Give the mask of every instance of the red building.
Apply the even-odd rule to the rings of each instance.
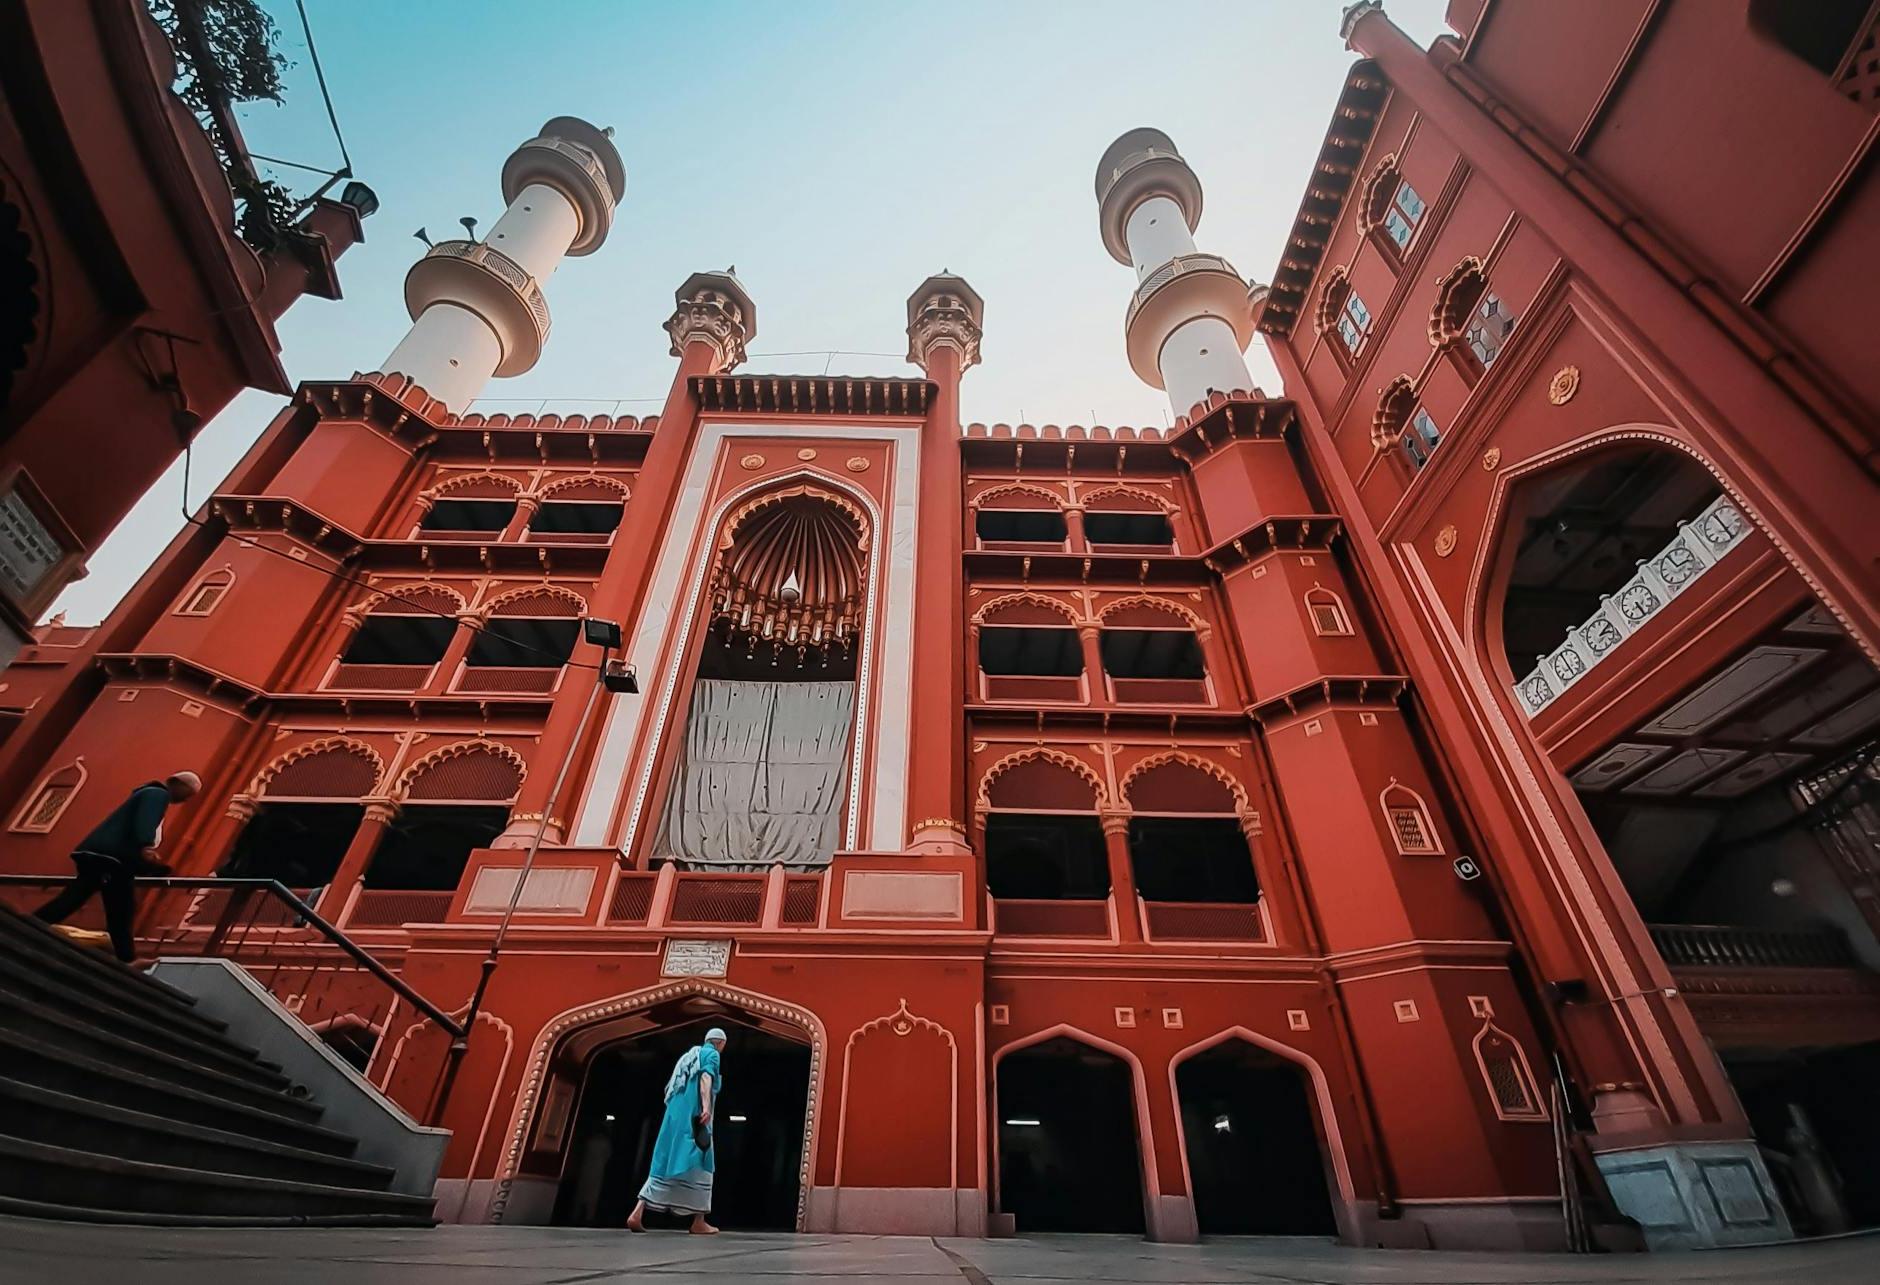
[[[289,393],[274,323],[304,293],[339,298],[335,259],[361,237],[360,218],[376,205],[368,189],[351,184],[347,203],[315,199],[296,208],[250,199],[261,183],[233,118],[245,71],[203,34],[201,0],[166,7],[175,44],[140,0],[87,4],[26,0],[0,17],[0,423],[0,669],[31,641],[32,626],[65,586],[82,575],[91,552],[209,421],[244,387]],[[11,731],[20,702],[6,695],[0,733]],[[181,75],[205,119],[174,90]],[[274,75],[266,63],[255,81]]]
[[[1131,364],[1181,411],[1173,430],[959,424],[959,381],[979,359],[983,302],[962,279],[933,276],[908,300],[910,380],[739,374],[757,308],[730,272],[692,276],[667,327],[678,366],[657,419],[461,414],[488,376],[527,369],[547,332],[546,276],[603,241],[625,174],[605,132],[562,117],[504,166],[508,211],[483,242],[438,245],[407,280],[415,328],[380,371],[305,387],[98,633],[78,638],[3,759],[10,868],[54,872],[95,813],[157,767],[200,765],[208,793],[168,842],[186,870],[278,877],[452,1014],[488,983],[447,1093],[441,1028],[271,965],[306,1021],[347,1040],[394,1099],[452,1128],[439,1212],[465,1221],[618,1223],[632,1197],[661,1077],[706,1022],[731,1025],[718,1212],[729,1225],[868,1231],[1324,1232],[1390,1246],[1550,1247],[1562,1241],[1561,1173],[1655,1248],[1761,1240],[1880,1219],[1880,1144],[1865,1097],[1880,1037],[1876,892],[1873,376],[1827,289],[1872,295],[1872,114],[1866,9],[1798,31],[1788,7],[1615,0],[1601,7],[1457,3],[1458,38],[1419,50],[1370,2],[1346,14],[1355,63],[1270,289],[1194,246],[1201,184],[1164,134],[1132,130],[1105,152],[1096,181],[1103,244],[1138,275],[1125,326]],[[581,617],[618,621],[638,693],[603,692]],[[1257,328],[1285,374],[1285,398],[1251,389],[1240,353]],[[158,902],[148,918],[186,937],[194,907]]]

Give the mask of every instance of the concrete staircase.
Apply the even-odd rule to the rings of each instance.
[[[357,1139],[321,1124],[322,1110],[274,1064],[226,1036],[223,1023],[196,1011],[191,997],[95,952],[76,947],[34,920],[0,909],[0,1213],[91,1221],[183,1225],[432,1225],[432,1198],[388,1191],[393,1169],[352,1159]]]

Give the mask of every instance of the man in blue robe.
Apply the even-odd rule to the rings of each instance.
[[[705,1220],[710,1209],[715,1166],[712,1127],[714,1105],[722,1089],[721,1054],[727,1039],[724,1029],[713,1027],[700,1045],[687,1050],[677,1061],[664,1090],[665,1110],[651,1159],[649,1176],[626,1223],[630,1232],[645,1232],[644,1217],[648,1209],[692,1214],[691,1235],[715,1235],[718,1229]]]

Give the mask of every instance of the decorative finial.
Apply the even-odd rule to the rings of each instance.
[[[412,234],[417,239],[421,240],[429,249],[433,244],[426,228],[422,226]]]

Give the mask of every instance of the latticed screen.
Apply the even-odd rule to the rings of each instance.
[[[49,829],[56,821],[75,792],[77,785],[65,783],[48,783],[41,791],[20,823],[22,829]]]
[[[1436,848],[1426,816],[1421,808],[1413,805],[1392,805],[1388,810],[1398,846],[1401,852],[1435,852]]]
[[[269,782],[264,791],[267,795],[286,798],[315,798],[338,799],[359,798],[370,794],[377,781],[378,772],[374,763],[363,753],[343,748],[334,748],[311,754],[284,766]]]
[[[781,922],[784,926],[815,926],[818,915],[821,880],[817,875],[805,876],[790,876],[786,883],[782,907]]]
[[[681,876],[674,894],[671,917],[674,922],[700,924],[755,925],[761,918],[764,884],[762,877],[742,878]]]
[[[1321,635],[1342,635],[1350,632],[1344,618],[1344,614],[1336,603],[1326,601],[1309,603],[1315,631]]]
[[[456,800],[501,801],[513,798],[519,791],[521,776],[519,769],[505,758],[488,751],[474,751],[438,761],[413,780],[406,794],[412,800]]]

